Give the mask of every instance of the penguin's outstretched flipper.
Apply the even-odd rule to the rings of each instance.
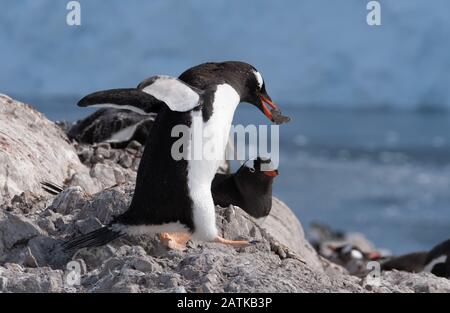
[[[158,113],[163,103],[151,95],[141,90],[134,88],[122,88],[120,89],[112,89],[94,92],[82,98],[77,104],[79,107],[93,107],[108,108],[125,109],[133,111],[140,114],[147,115]]]
[[[157,75],[146,79],[139,84],[137,88],[161,101],[167,105],[170,110],[178,112],[186,112],[191,110],[200,105],[204,91],[194,87],[179,79],[174,77],[163,75]]]
[[[96,247],[104,245],[117,238],[122,237],[123,233],[114,230],[107,226],[101,228],[83,235],[76,237],[75,238],[65,242],[61,245],[64,251],[68,252],[75,251],[79,249],[92,247]]]
[[[191,86],[176,78],[162,75],[158,75],[149,78],[143,81],[135,88],[125,88],[105,90],[92,93],[82,98],[77,105],[81,107],[89,107],[87,106],[106,108],[127,109],[142,114],[151,114],[158,113],[164,104],[168,106],[172,111],[183,112],[191,110],[199,105],[203,91]]]

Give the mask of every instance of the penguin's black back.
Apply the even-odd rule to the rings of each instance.
[[[381,264],[381,269],[385,271],[397,270],[415,273],[422,271],[425,265],[425,261],[427,256],[427,252],[414,252],[416,253],[411,253],[392,258],[386,261]]]
[[[180,138],[171,136],[172,127],[179,124],[190,125],[191,117],[189,112],[175,112],[164,106],[156,118],[151,132],[147,140],[138,170],[135,191],[129,209],[114,221],[126,225],[148,225],[161,224],[179,221],[193,231],[194,227],[192,216],[192,202],[189,196],[187,181],[187,163],[186,159],[176,160],[171,156],[172,144]]]

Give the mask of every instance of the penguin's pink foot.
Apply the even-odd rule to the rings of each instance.
[[[168,233],[164,232],[166,233],[160,233],[159,236],[161,243],[170,249],[175,250],[184,251],[187,249],[186,244],[189,239],[190,239],[190,235],[183,233]]]
[[[218,236],[214,239],[214,243],[215,242],[228,245],[235,247],[246,247],[251,245],[251,243],[247,241],[241,240],[235,241],[237,240],[229,240]]]

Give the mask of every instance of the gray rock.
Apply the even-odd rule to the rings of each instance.
[[[105,164],[100,163],[96,163],[91,170],[90,175],[95,178],[101,183],[104,188],[110,187],[116,184],[116,180],[114,170],[113,168]]]
[[[75,173],[67,179],[66,184],[68,186],[77,186],[81,187],[84,191],[90,194],[93,194],[98,192],[103,189],[103,186],[99,183],[97,179],[91,177],[89,172],[86,173],[82,172],[79,172]]]
[[[93,292],[139,292],[140,286],[144,285],[145,281],[145,274],[139,271],[127,268],[122,268],[122,269],[111,272],[104,277],[100,279],[90,291]]]
[[[60,183],[69,177],[69,170],[82,173],[87,173],[87,169],[80,161],[74,149],[61,129],[30,106],[14,100],[3,95],[0,99],[0,165],[0,199],[16,196],[25,191],[29,191],[37,195],[44,195],[45,193],[41,187],[40,182],[45,181]]]
[[[0,291],[4,292],[23,293],[61,292],[64,292],[63,273],[61,270],[52,270],[49,268],[31,268],[25,269],[19,266],[11,266],[11,265],[4,268],[0,266]]]
[[[216,209],[217,223],[221,232],[221,236],[228,239],[238,240],[243,239],[248,239],[257,240],[262,238],[260,230],[249,215],[238,207],[231,206],[227,208],[223,208],[217,207]]]
[[[176,287],[165,289],[159,290],[155,292],[164,293],[187,293],[187,292],[184,286],[180,286]]]
[[[36,262],[37,266],[49,266],[53,264],[55,259],[59,259],[53,255],[53,251],[57,244],[57,240],[53,238],[46,236],[36,236],[29,241],[27,249],[29,250],[29,254],[33,257]]]
[[[101,156],[103,159],[107,159],[111,157],[111,153],[109,149],[110,149],[109,144],[106,148],[101,146],[97,147],[96,151],[95,152],[97,156]]]
[[[51,218],[52,217],[43,217],[39,219],[38,219],[37,223],[39,227],[45,231],[50,234],[52,234],[56,233],[57,230],[54,223]]]
[[[377,281],[366,278],[362,281],[366,289],[376,292],[384,292],[419,293],[450,293],[450,280],[445,278],[438,277],[430,273],[410,273],[393,270],[394,271],[383,272]]]
[[[59,231],[64,232],[69,228],[73,229],[74,227],[75,226],[71,223],[72,221],[72,216],[70,215],[64,215],[66,216],[60,215],[56,215],[59,213],[56,213],[53,217],[55,218],[54,222],[55,228]]]
[[[132,258],[130,261],[130,266],[135,269],[142,272],[155,272],[162,271],[162,267],[156,262],[151,258],[145,257],[141,258]]]
[[[192,243],[186,252],[172,251],[154,253],[161,250],[159,240],[146,236],[131,238],[125,237],[100,248],[79,250],[75,255],[64,255],[57,249],[58,240],[51,237],[33,232],[31,239],[22,241],[25,246],[21,248],[21,258],[0,268],[0,286],[4,292],[166,292],[429,292],[448,291],[450,287],[448,280],[435,277],[430,274],[414,274],[394,272],[382,273],[380,285],[372,285],[370,279],[351,276],[320,260],[308,257],[309,250],[305,252],[302,247],[283,245],[273,234],[277,228],[271,228],[270,224],[263,227],[256,225],[251,218],[238,207],[224,208],[217,208],[220,233],[230,239],[243,238],[259,242],[248,247],[238,249],[214,243]],[[118,187],[98,193],[81,208],[73,211],[85,214],[86,218],[71,224],[79,226],[90,221],[97,221],[92,217],[99,213],[107,220],[109,215],[119,207],[118,212],[126,208],[131,194]],[[60,219],[67,218],[67,229],[72,235],[78,232],[76,226],[70,228],[70,213],[65,216],[58,213],[47,213],[34,216],[34,218]],[[79,263],[79,282],[71,276],[73,266],[69,262]],[[12,258],[11,241],[5,250]],[[63,230],[57,230],[55,237],[60,235]],[[283,223],[294,223],[284,219]],[[7,218],[4,212],[2,222]],[[280,218],[286,218],[287,214],[283,214]]]
[[[90,217],[96,217],[100,222],[104,224],[108,224],[111,220],[113,216],[117,215],[123,212],[128,208],[130,197],[122,192],[121,192],[116,189],[108,189],[104,191],[94,195],[87,205],[85,205],[75,219],[84,219]]]
[[[87,196],[83,190],[79,185],[74,187],[70,187],[64,190],[59,194],[57,196],[54,200],[51,206],[51,209],[56,212],[65,215],[73,212],[74,210],[79,209],[87,202]]]
[[[88,162],[93,156],[93,150],[85,147],[85,148],[81,149],[83,150],[77,152],[77,154],[81,162],[84,163]]]
[[[9,213],[2,214],[0,213],[0,239],[3,243],[5,248],[10,249],[19,244],[25,244],[29,240],[34,237],[44,233],[32,220],[23,216],[13,214]]]
[[[126,153],[122,155],[121,156],[119,159],[119,163],[122,167],[126,168],[130,168],[133,164],[133,159],[129,156],[130,155]]]
[[[141,157],[138,157],[134,159],[133,162],[132,169],[135,171],[137,171],[141,160]]]
[[[98,229],[103,226],[100,221],[96,218],[92,216],[82,220],[78,220],[74,223],[80,233],[82,234],[86,234],[97,229]]]
[[[23,265],[27,267],[30,267],[34,268],[39,267],[39,265],[36,259],[32,253],[29,247],[27,247],[25,253],[24,258]]]
[[[127,182],[126,176],[123,172],[121,168],[117,166],[116,166],[113,168],[115,180],[117,184],[123,184]]]
[[[35,210],[40,209],[35,205],[34,204],[38,201],[38,197],[31,192],[29,191],[24,191],[19,195],[15,195],[11,200],[11,205],[15,208],[19,209],[23,214],[28,214]]]
[[[116,249],[115,249],[109,245],[104,245],[106,246],[96,248],[79,250],[74,256],[73,258],[81,259],[84,263],[89,269],[93,269],[102,267],[102,271],[106,273],[114,269],[116,264],[117,263],[122,264],[125,262],[120,259],[114,259],[115,255]]]
[[[120,281],[116,283],[111,287],[110,292],[119,293],[138,293],[140,292],[140,288],[139,285],[133,283],[129,283],[126,281]]]
[[[272,205],[272,209],[269,215],[261,226],[266,229],[275,240],[287,247],[297,254],[311,266],[317,270],[323,270],[323,262],[314,249],[305,238],[304,232],[302,226],[297,218],[287,205],[277,198],[273,197]]]
[[[111,145],[107,142],[102,142],[98,143],[95,147],[98,149],[102,149],[110,151],[109,150],[111,149]]]

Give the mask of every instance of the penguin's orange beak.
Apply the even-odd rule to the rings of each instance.
[[[380,253],[376,251],[368,253],[367,258],[369,260],[373,260],[371,261],[378,260],[382,257]]]
[[[266,107],[266,103],[270,108],[277,110],[278,110],[278,107],[269,99],[261,95],[260,94],[261,106],[262,111],[267,118],[273,122],[274,120],[271,112],[267,106]]]
[[[276,170],[272,170],[270,171],[264,171],[263,173],[267,176],[271,177],[275,177],[278,176],[278,171]]]

